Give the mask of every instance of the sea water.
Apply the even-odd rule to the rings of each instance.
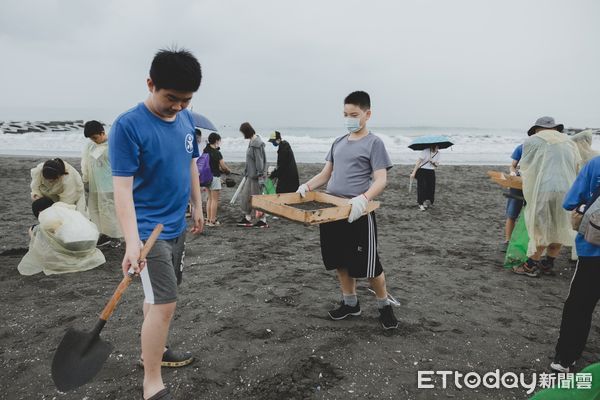
[[[454,144],[451,148],[443,150],[441,164],[492,165],[510,164],[512,151],[527,138],[525,129],[499,129],[448,127],[374,127],[370,130],[382,139],[394,164],[414,164],[420,153],[407,148],[416,137],[424,135],[447,135]],[[21,133],[0,133],[0,155],[12,155],[54,157],[79,157],[86,141],[80,128],[60,132],[52,131]],[[322,163],[335,138],[344,134],[343,127],[277,127],[284,140],[289,141],[298,163]],[[249,142],[244,139],[236,126],[225,125],[218,128],[222,137],[221,150],[225,161],[236,162],[245,161],[245,153]],[[256,128],[258,132],[266,143],[267,162],[274,164],[277,158],[277,148],[266,142],[273,128]],[[600,141],[595,137],[593,148],[600,151]],[[200,143],[201,150],[206,143]],[[202,139],[206,140],[208,131]]]

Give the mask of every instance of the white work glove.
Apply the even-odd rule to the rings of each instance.
[[[302,198],[306,197],[306,193],[310,191],[310,189],[308,185],[306,184],[301,184],[295,192],[300,194]]]
[[[355,197],[349,200],[348,203],[352,206],[350,214],[348,218],[348,222],[351,223],[360,218],[365,212],[367,208],[368,202],[367,197],[363,194]]]

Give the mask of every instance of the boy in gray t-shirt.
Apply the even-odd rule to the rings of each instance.
[[[369,94],[358,90],[347,96],[344,102],[344,113],[346,127],[349,133],[335,140],[326,158],[326,164],[320,173],[298,188],[297,192],[304,197],[307,192],[327,184],[327,193],[341,197],[349,198],[349,202],[352,206],[349,219],[320,224],[320,237],[322,257],[327,270],[336,270],[343,296],[340,307],[329,312],[329,316],[336,321],[351,316],[361,315],[361,311],[356,292],[356,278],[368,278],[376,294],[381,324],[386,329],[398,328],[398,322],[394,315],[387,293],[384,273],[377,252],[377,229],[374,211],[364,215],[368,202],[383,192],[387,179],[387,170],[393,166],[381,139],[370,132],[366,124],[371,115]]]

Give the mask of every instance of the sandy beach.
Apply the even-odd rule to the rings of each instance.
[[[524,399],[529,397],[523,389],[443,389],[438,377],[435,389],[417,389],[418,370],[452,370],[483,373],[495,371],[531,374],[547,371],[557,337],[562,307],[575,265],[568,261],[568,251],[563,250],[555,277],[523,278],[501,268],[505,200],[499,187],[488,181],[485,171],[499,167],[473,166],[443,166],[439,169],[435,208],[423,213],[416,208],[416,193],[407,194],[408,176],[413,166],[397,165],[391,170],[377,215],[380,254],[390,293],[402,303],[394,309],[401,328],[385,333],[378,322],[375,300],[362,280],[358,292],[364,314],[349,320],[331,321],[326,314],[341,299],[334,274],[326,272],[321,262],[318,228],[270,218],[270,229],[239,228],[234,225],[241,212],[228,203],[236,188],[223,189],[220,213],[221,227],[207,228],[202,235],[188,238],[184,278],[169,342],[172,347],[193,351],[197,361],[183,369],[165,369],[163,375],[176,399]],[[56,391],[49,372],[53,354],[67,327],[89,330],[122,276],[119,268],[124,249],[103,250],[108,263],[91,271],[75,274],[22,277],[16,268],[28,245],[27,227],[35,222],[30,210],[29,171],[41,158],[0,157],[0,183],[3,195],[0,204],[0,299],[4,309],[0,338],[2,357],[0,399],[140,399],[143,371],[137,365],[143,294],[140,281],[133,282],[101,335],[115,347],[103,369],[91,383],[65,395]],[[600,355],[598,310],[580,367],[598,361]],[[300,178],[303,182],[321,169],[320,164],[300,164]],[[67,160],[79,168],[79,160]]]

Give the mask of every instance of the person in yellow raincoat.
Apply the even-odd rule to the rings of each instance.
[[[81,161],[82,180],[88,196],[87,208],[91,221],[96,224],[101,235],[98,245],[110,244],[116,247],[121,241],[117,239],[123,237],[116,217],[111,165],[108,155],[108,137],[101,122],[92,120],[87,122],[84,127],[84,136],[90,139],[83,151]]]
[[[59,158],[56,158],[39,164],[31,170],[31,197],[32,201],[43,197],[47,197],[55,202],[59,202],[75,205],[76,210],[87,216],[84,190],[84,186],[80,175],[76,169],[66,162]]]
[[[562,206],[563,199],[575,180],[582,159],[575,143],[566,135],[562,133],[563,125],[555,123],[552,117],[541,117],[528,131],[529,137],[523,145],[523,153],[520,163],[524,197],[527,205],[524,212],[528,235],[530,239],[527,252],[528,260],[521,265],[513,267],[514,273],[537,278],[542,273],[550,275],[554,274],[553,270],[554,260],[558,255],[562,246],[574,246],[574,234],[570,221],[570,214]],[[545,260],[540,260],[545,249],[547,252]]]

